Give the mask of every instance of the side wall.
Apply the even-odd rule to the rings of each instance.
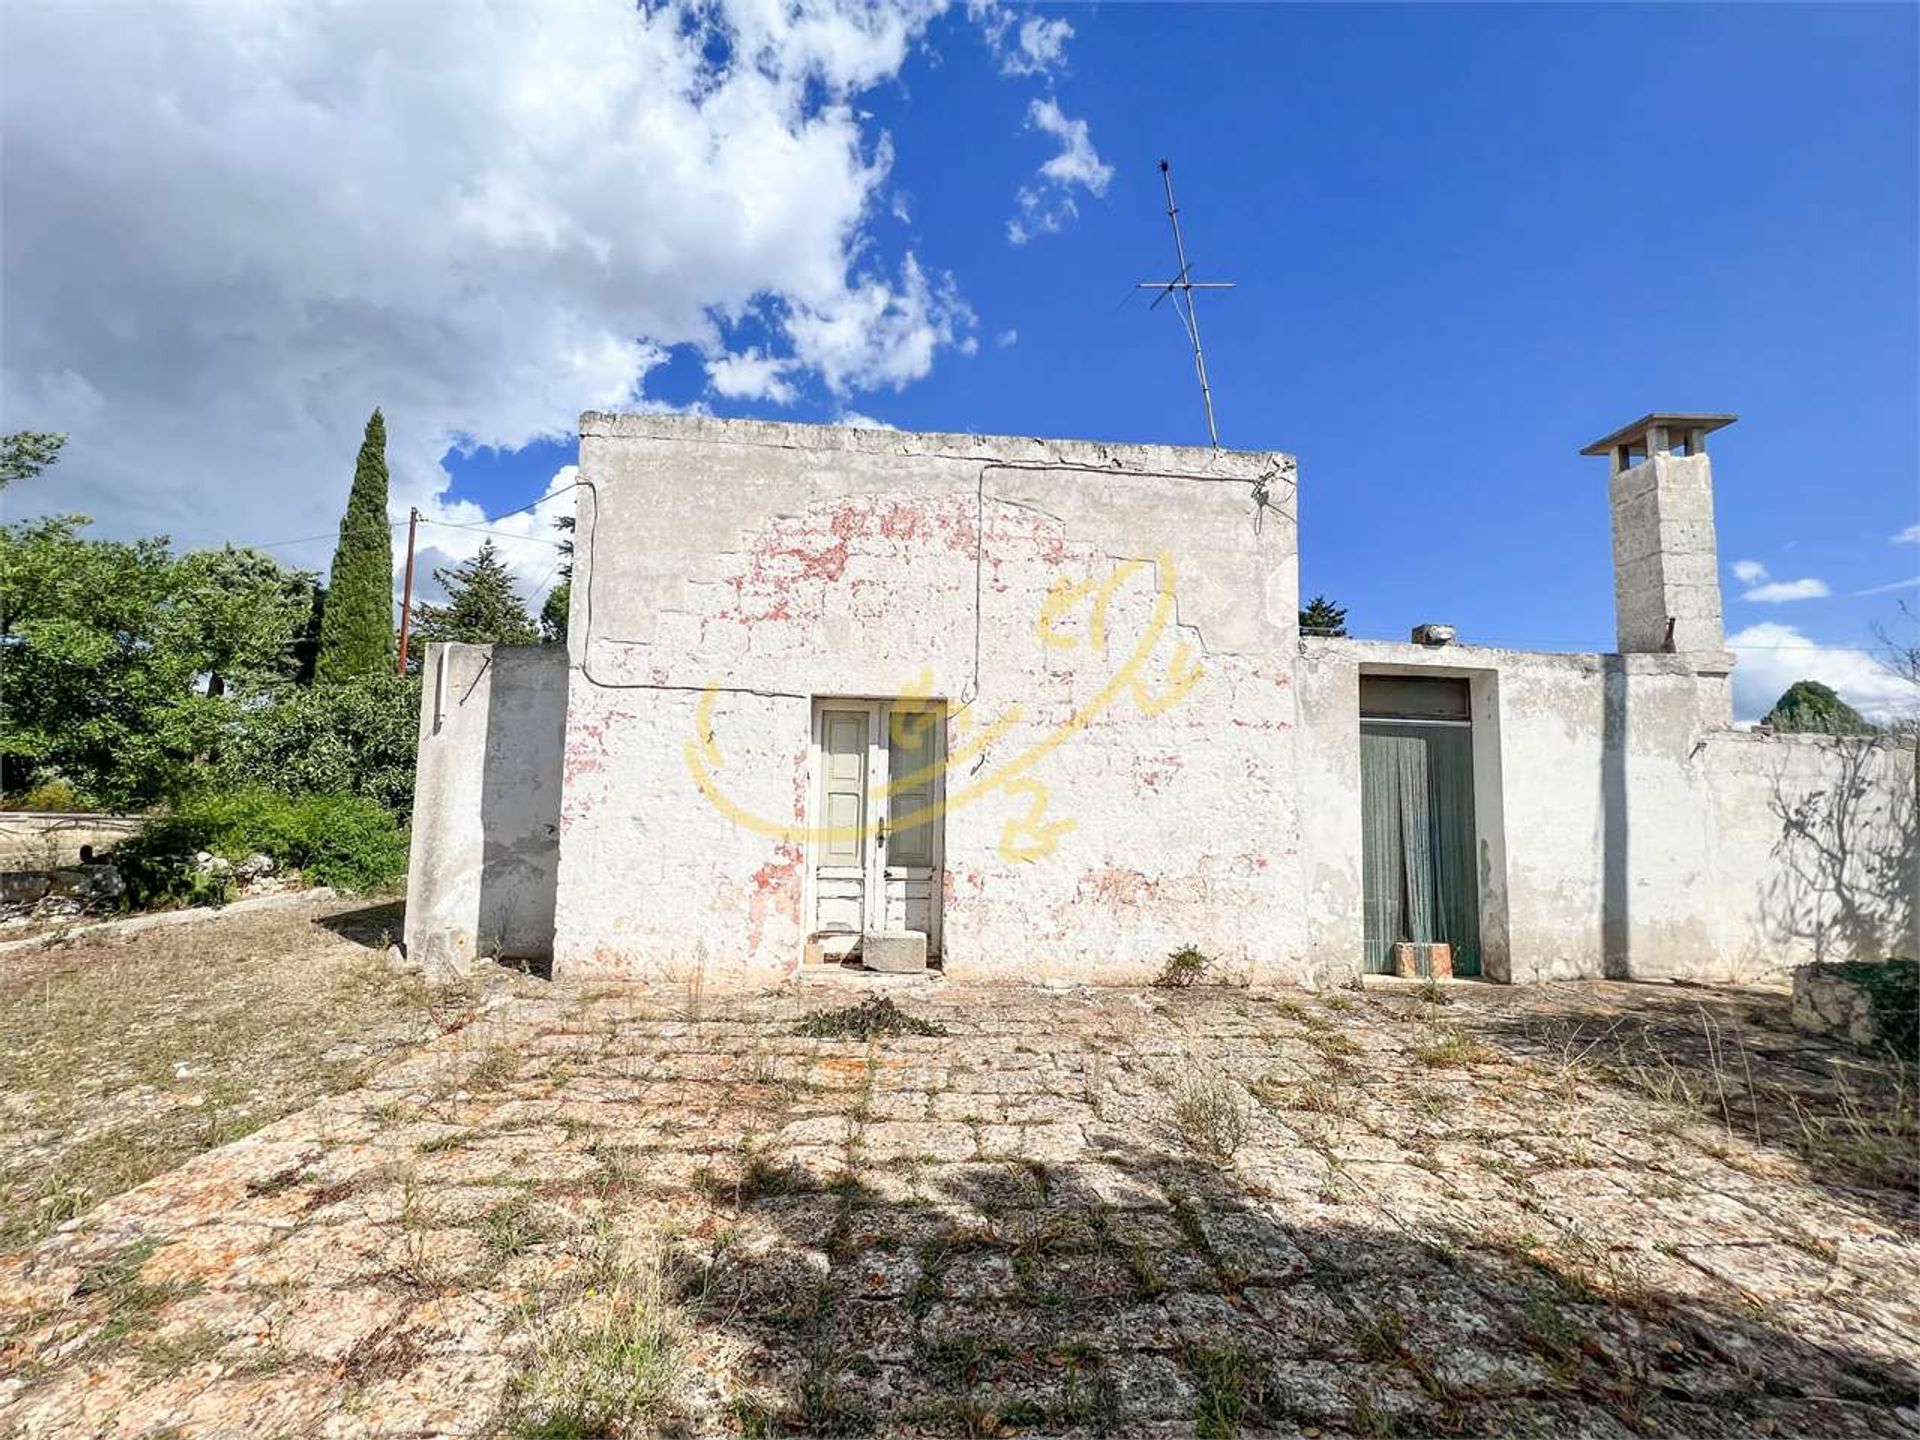
[[[406,921],[407,954],[431,973],[462,972],[480,955],[543,959],[553,953],[561,763],[567,689],[566,653],[560,646],[490,647],[449,644],[429,646],[426,653]]]
[[[811,705],[816,697],[932,696],[950,704],[943,933],[948,974],[1144,980],[1178,944],[1206,947],[1245,977],[1295,974],[1300,937],[1291,694],[1297,606],[1292,460],[1281,456],[631,416],[583,418],[555,973],[671,976],[698,969],[776,979],[799,966],[809,925],[806,833]]]
[[[1357,969],[1361,939],[1357,677],[1362,673],[1460,674],[1472,682],[1483,945],[1488,975],[1519,981],[1581,977],[1763,978],[1808,961],[1914,953],[1915,836],[1912,751],[1889,743],[1804,736],[1765,736],[1723,729],[1724,679],[1696,674],[1682,657],[1554,654],[1311,639],[1301,642],[1302,820],[1309,905],[1308,954],[1316,977],[1343,976]]]

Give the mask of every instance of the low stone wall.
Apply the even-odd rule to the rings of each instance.
[[[1833,1036],[1863,1047],[1887,1046],[1913,1059],[1920,1017],[1920,961],[1894,960],[1878,963],[1815,964],[1798,967],[1793,976],[1792,1023],[1803,1032]]]
[[[79,864],[81,847],[89,844],[97,854],[141,831],[147,822],[145,817],[91,813],[8,811],[0,813],[0,870],[58,869]]]

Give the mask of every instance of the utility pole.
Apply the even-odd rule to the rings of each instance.
[[[407,668],[416,537],[420,514],[417,507],[410,507],[407,553],[403,591],[403,610],[400,624],[398,654],[397,673],[403,677]]]
[[[1159,163],[1165,190],[1168,214],[1175,243],[1178,272],[1172,280],[1165,282],[1141,282],[1138,288],[1157,290],[1161,292],[1149,308],[1154,308],[1170,295],[1175,297],[1176,308],[1183,319],[1193,353],[1211,444],[1218,451],[1220,445],[1193,297],[1195,289],[1234,289],[1234,282],[1193,282],[1190,277],[1191,266],[1185,254],[1171,179],[1169,161],[1162,159]]]

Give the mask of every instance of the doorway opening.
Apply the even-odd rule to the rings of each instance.
[[[1414,943],[1425,975],[1434,944],[1450,946],[1452,974],[1477,977],[1481,972],[1480,899],[1478,891],[1472,713],[1469,686],[1465,678],[1381,675],[1360,677],[1360,727],[1364,933],[1363,969],[1369,973],[1394,973],[1396,944]]]
[[[940,955],[944,851],[946,701],[919,699],[831,699],[814,701],[806,899],[810,958],[839,961],[857,955],[863,934],[881,931],[917,931],[926,935],[929,960]]]

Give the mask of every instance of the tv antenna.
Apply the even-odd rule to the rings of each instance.
[[[1194,290],[1234,288],[1234,282],[1196,282],[1191,279],[1191,266],[1186,256],[1171,179],[1170,162],[1163,158],[1159,163],[1165,189],[1168,214],[1173,233],[1178,271],[1173,279],[1165,282],[1140,282],[1138,288],[1156,290],[1160,292],[1149,308],[1155,308],[1171,295],[1185,325],[1192,349],[1212,447],[1218,451],[1220,445],[1193,295]]]

